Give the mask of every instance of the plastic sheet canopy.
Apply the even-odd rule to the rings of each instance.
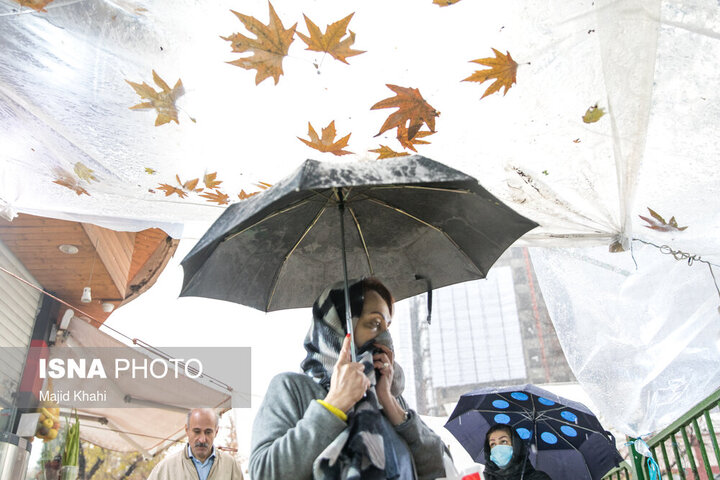
[[[351,48],[365,52],[341,62],[326,53],[308,50],[297,34],[282,62],[283,75],[255,83],[255,72],[228,63],[250,55],[233,52],[226,38],[237,32],[255,39],[230,8],[267,26],[271,12],[266,0],[229,1],[55,0],[38,12],[13,0],[0,0],[0,211],[8,219],[21,212],[94,223],[123,231],[159,226],[175,236],[197,237],[223,209],[202,179],[212,172],[230,203],[284,177],[308,157],[326,161],[334,155],[313,150],[297,138],[308,139],[308,123],[319,133],[334,120],[338,140],[349,134],[346,162],[376,161],[381,145],[403,152],[393,129],[376,136],[391,110],[370,107],[394,94],[386,85],[415,88],[438,113],[433,133],[414,146],[421,154],[475,176],[490,192],[542,225],[523,238],[527,244],[568,248],[623,246],[626,252],[602,255],[601,261],[631,273],[609,275],[607,286],[588,288],[578,278],[593,278],[596,250],[554,250],[539,256],[539,279],[573,369],[602,412],[628,433],[656,429],[709,390],[706,362],[717,358],[717,345],[670,341],[718,320],[711,304],[718,301],[706,264],[680,268],[654,247],[645,248],[636,268],[628,250],[642,240],[720,262],[720,184],[716,158],[720,145],[720,8],[715,0],[585,0],[498,2],[423,0],[345,2],[276,0],[271,5],[284,27],[308,35],[304,14],[321,29],[353,13],[347,28],[355,34]],[[470,61],[495,56],[492,49],[511,54],[518,65],[517,82],[508,89],[482,98],[489,83],[462,82],[484,66]],[[155,126],[158,111],[129,109],[144,102],[128,82],[160,88],[153,71],[172,89],[181,79],[183,94],[177,96],[178,121]],[[662,312],[655,308],[636,309],[651,290],[658,285],[673,308]],[[628,370],[600,377],[599,368],[611,359]],[[649,366],[664,347],[678,353]],[[588,110],[606,114],[590,124],[582,120]],[[165,196],[162,183],[183,191]],[[580,308],[589,297],[597,308]],[[593,338],[592,349],[581,348]]]

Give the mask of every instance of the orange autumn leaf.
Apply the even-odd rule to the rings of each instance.
[[[217,181],[216,178],[217,172],[212,172],[214,173],[209,173],[204,175],[203,180],[203,182],[208,189],[213,189],[220,185],[223,181]]]
[[[240,200],[244,200],[256,195],[260,193],[261,192],[246,193],[243,188],[239,194],[238,193],[238,197]]]
[[[239,33],[235,33],[222,39],[232,42],[232,52],[241,53],[251,52],[252,56],[239,59],[228,63],[248,70],[257,69],[255,81],[256,85],[269,77],[273,77],[276,85],[282,72],[282,60],[287,55],[289,47],[293,40],[297,23],[290,28],[286,30],[271,4],[269,3],[270,22],[267,26],[255,18],[231,10],[239,19],[248,31],[256,35],[256,39],[249,38]]]
[[[441,7],[449,6],[457,3],[462,0],[433,0],[433,4],[437,4]]]
[[[90,196],[90,194],[81,186],[78,179],[74,177],[71,173],[61,168],[57,167],[53,170],[56,178],[53,183],[60,185],[69,189],[75,192],[79,196],[83,194]]]
[[[187,197],[187,193],[181,189],[168,184],[160,184],[157,188],[165,192],[165,196],[169,196],[173,194],[177,195],[181,198]]]
[[[398,110],[390,115],[383,124],[377,136],[392,128],[403,127],[407,129],[408,133],[408,140],[415,137],[423,124],[427,125],[431,132],[435,133],[435,117],[441,115],[432,106],[427,103],[421,95],[418,89],[401,87],[395,85],[387,84],[385,85],[397,94],[396,96],[385,99],[372,106],[371,110],[386,108],[398,108]]]
[[[217,189],[213,192],[207,192],[200,195],[200,197],[207,198],[209,202],[213,202],[219,205],[225,205],[229,204],[229,196]]]
[[[425,140],[421,140],[421,138],[426,137],[433,134],[435,132],[427,131],[419,131],[414,137],[410,138],[408,136],[408,132],[404,125],[397,128],[397,138],[401,145],[405,148],[417,152],[414,145],[426,144],[430,144],[430,142]]]
[[[501,88],[505,88],[503,95],[505,95],[509,89],[516,81],[516,76],[518,64],[513,60],[508,51],[506,55],[501,54],[497,49],[491,48],[495,54],[495,58],[492,57],[472,60],[473,63],[477,63],[492,68],[477,71],[462,81],[466,81],[482,83],[491,79],[496,79],[486,90],[481,99],[500,90]]]
[[[380,145],[378,149],[369,150],[369,152],[378,153],[379,155],[377,159],[378,160],[397,157],[408,156],[409,154],[405,152],[395,152],[390,148],[384,145]]]
[[[46,12],[48,11],[44,8],[54,0],[14,0],[19,4],[33,9],[39,12]]]
[[[647,208],[653,218],[649,218],[641,215],[637,215],[649,225],[643,225],[647,228],[663,232],[678,231],[682,231],[688,228],[687,226],[679,227],[674,215],[668,222],[661,216],[649,207]]]
[[[149,101],[132,106],[130,109],[148,109],[153,108],[157,110],[158,114],[155,123],[155,127],[173,121],[179,124],[178,117],[178,112],[175,103],[178,97],[184,94],[184,88],[179,78],[172,90],[167,83],[153,70],[153,79],[156,85],[162,89],[159,92],[149,85],[145,83],[140,84],[125,80],[135,91],[141,98]]]
[[[273,186],[274,185],[264,182],[259,182],[255,184],[255,185],[264,190],[265,190]]]
[[[191,192],[200,192],[204,189],[202,188],[196,189],[197,184],[199,183],[199,179],[197,178],[188,181],[183,183],[180,179],[179,175],[176,174],[176,179],[179,185],[181,185],[184,190]]]
[[[322,137],[320,138],[310,123],[308,123],[308,134],[310,138],[310,141],[297,137],[298,139],[310,147],[325,153],[331,153],[337,156],[353,153],[342,149],[347,146],[350,134],[346,135],[335,142],[336,132],[334,121],[332,121],[327,127],[322,129]]]
[[[350,48],[356,38],[354,32],[350,31],[348,38],[342,39],[346,34],[347,27],[354,13],[342,19],[327,26],[324,35],[320,30],[306,15],[304,15],[305,21],[310,35],[309,37],[299,32],[297,34],[308,46],[307,50],[329,53],[332,57],[344,63],[348,64],[345,58],[365,53],[364,51],[354,50]]]

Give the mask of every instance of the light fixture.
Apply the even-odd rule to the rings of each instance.
[[[69,325],[70,321],[74,315],[74,311],[71,309],[67,309],[63,315],[63,316],[60,323],[59,329],[62,330],[67,330],[67,329]]]
[[[113,311],[115,307],[116,306],[112,303],[108,302],[103,302],[101,305],[103,311],[107,313],[109,313]]]
[[[73,255],[78,253],[79,252],[79,248],[77,246],[69,244],[62,244],[58,246],[58,248],[62,253]]]
[[[92,301],[91,290],[91,286],[87,286],[83,288],[83,292],[80,300],[81,300],[82,303],[89,303]]]

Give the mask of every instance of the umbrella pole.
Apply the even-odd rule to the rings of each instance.
[[[352,325],[351,310],[350,304],[347,266],[344,221],[344,199],[342,189],[337,190],[339,201],[338,205],[340,216],[341,246],[344,281],[345,316],[346,328],[351,337],[351,356],[352,362],[356,362],[356,351],[354,337],[354,333]]]

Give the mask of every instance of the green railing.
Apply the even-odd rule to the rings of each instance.
[[[632,467],[628,463],[623,461],[620,465],[606,474],[603,478],[603,480],[634,480],[632,473]]]
[[[720,421],[712,419],[711,412],[720,406],[720,389],[696,406],[672,424],[646,442],[659,466],[663,479],[698,480],[713,480],[720,477],[720,448],[716,432],[720,432]],[[637,453],[633,443],[630,448],[634,465],[634,472],[628,472],[627,467],[620,466],[607,474],[603,480],[627,478],[633,480],[649,480],[650,478],[645,457]],[[622,477],[623,474],[633,473],[628,477]]]

